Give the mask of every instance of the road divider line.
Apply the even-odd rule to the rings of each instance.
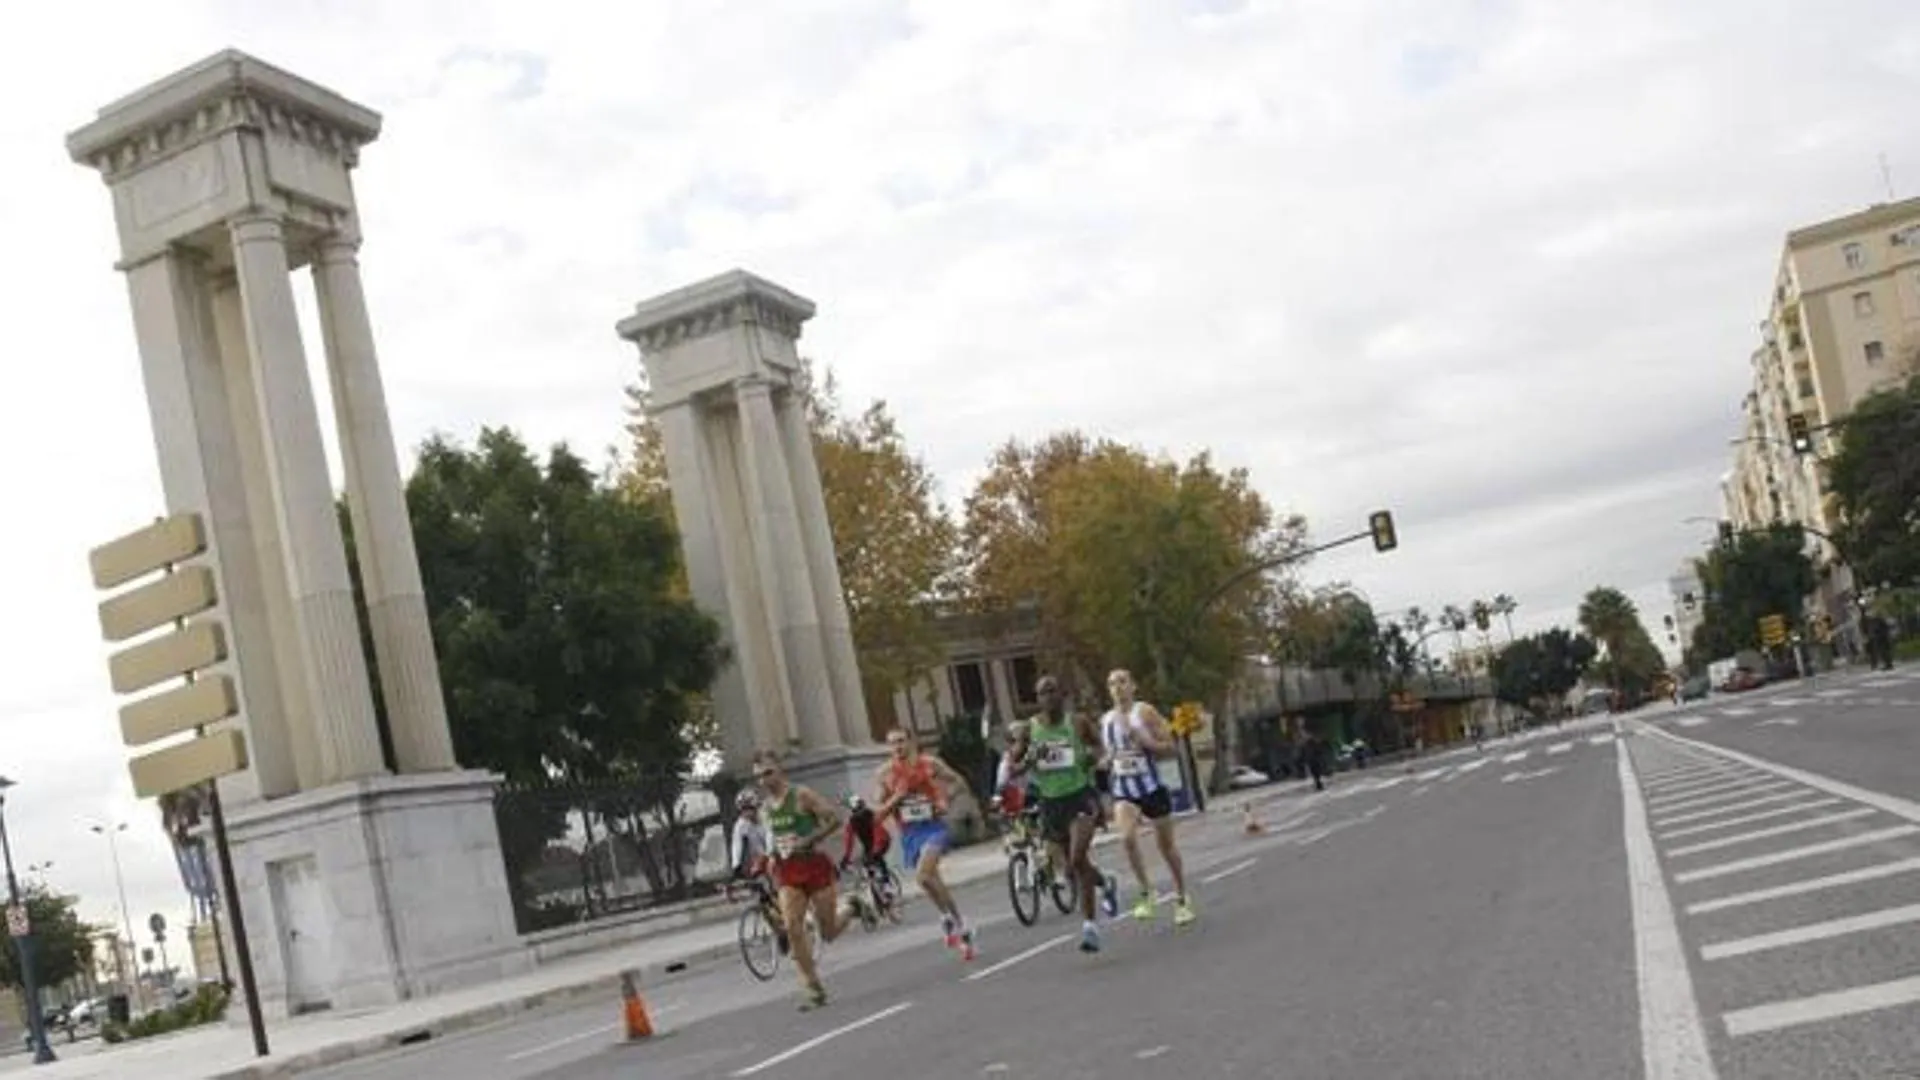
[[[902,1002],[872,1015],[834,1029],[801,1043],[790,1049],[756,1064],[733,1072],[731,1076],[736,1078],[754,1075],[774,1066],[783,1063],[839,1037],[869,1026],[911,1008],[913,1002]]]
[[[1571,750],[1574,744],[1570,742],[1563,742],[1548,746],[1544,752],[1548,755],[1553,755],[1563,753]]]
[[[1662,831],[1656,834],[1658,840],[1668,842],[1683,837],[1735,826],[1784,817],[1814,809],[1841,804],[1842,800],[1829,796],[1822,796],[1809,801],[1710,822]]]
[[[978,981],[1032,958],[1074,939],[1074,934],[1062,934],[966,976],[965,981]]]
[[[1920,922],[1920,904],[1911,904],[1791,928],[1784,930],[1707,944],[1701,947],[1702,959],[1710,961],[1880,929]]]
[[[1466,762],[1458,766],[1458,771],[1462,773],[1468,772],[1479,768],[1487,764],[1487,759],[1483,758],[1476,758],[1476,759]]]
[[[1516,763],[1523,760],[1529,756],[1530,751],[1520,751],[1505,755],[1500,759],[1503,764],[1509,764]]]
[[[1616,737],[1610,733],[1590,736],[1587,740],[1590,745],[1603,745],[1613,741]]]
[[[1738,860],[1674,874],[1675,882],[1684,884],[1754,869],[1764,868],[1804,858],[1832,853],[1909,836],[1920,833],[1920,826],[1902,825]]]
[[[1666,826],[1705,819],[1742,811],[1755,807],[1772,805],[1805,797],[1818,793],[1804,790],[1791,790],[1703,810],[1691,811],[1687,813],[1656,818],[1656,825]]]
[[[1655,729],[1655,735],[1679,744],[1696,748],[1703,752],[1713,753],[1855,802],[1875,807],[1912,822],[1920,823],[1920,803],[1867,789],[1740,752],[1702,743]]]
[[[584,1040],[612,1033],[621,1029],[622,1025],[617,1023],[601,1026],[593,1029],[557,1039],[507,1056],[506,1061],[517,1061],[547,1053]]]
[[[1920,870],[1920,857],[1909,857],[1859,869],[1688,904],[1685,912],[1690,915],[1705,914],[1763,902],[1857,884]]]
[[[1877,815],[1882,812],[1870,807],[1861,807],[1710,840],[1702,841],[1669,849],[1666,856],[1671,859],[1724,848],[1761,839],[1766,839]]]
[[[1646,1080],[1715,1080],[1717,1075],[1709,1049],[1673,907],[1665,884],[1626,742],[1615,743],[1623,812],[1623,828],[1634,939],[1643,1069]]]
[[[1211,884],[1249,869],[1257,863],[1258,858],[1250,858],[1204,877],[1200,878],[1201,884]]]
[[[1729,1034],[1733,1037],[1769,1032],[1788,1027],[1831,1020],[1920,1002],[1920,977],[1912,977],[1727,1012],[1722,1016]]]

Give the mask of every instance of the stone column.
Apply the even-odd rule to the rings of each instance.
[[[866,706],[842,579],[838,570],[836,551],[826,511],[818,465],[807,424],[791,393],[775,407],[776,419],[790,472],[805,555],[811,569],[810,579],[838,716],[841,741],[848,745],[868,745],[874,741]]]
[[[313,267],[325,353],[328,366],[358,563],[397,768],[403,774],[455,769],[456,765],[419,565],[356,252],[359,242],[335,236],[320,242]]]
[[[289,262],[280,218],[258,212],[229,220],[260,420],[269,437],[265,441],[276,512],[304,671],[285,674],[288,692],[304,688],[317,729],[322,783],[330,784],[384,773],[357,619],[289,277]]]
[[[240,803],[296,792],[298,779],[280,698],[281,674],[277,672],[258,559],[234,449],[234,434],[219,350],[212,331],[204,272],[197,259],[176,249],[124,268],[164,494],[168,510],[202,512],[207,528],[211,564],[219,568],[219,589],[234,653],[232,665],[248,741],[250,769],[220,782],[222,795]]]
[[[772,623],[773,638],[784,656],[804,750],[814,750],[843,745],[812,591],[808,584],[808,568],[784,447],[772,406],[770,383],[762,377],[735,381],[749,503],[757,507],[766,532],[754,538],[761,578]]]

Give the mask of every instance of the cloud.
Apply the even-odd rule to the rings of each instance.
[[[1920,177],[1920,143],[1908,116],[1920,82],[1920,12],[1900,0],[1840,0],[1815,20],[1790,0],[1434,0],[834,1],[610,7],[583,3],[213,3],[107,5],[119,33],[101,38],[102,5],[49,7],[0,60],[0,94],[29,106],[0,113],[8,185],[0,225],[14,241],[0,283],[10,297],[8,390],[0,396],[0,449],[10,464],[7,548],[18,612],[5,626],[9,823],[26,862],[49,857],[95,918],[113,913],[111,866],[80,820],[136,821],[123,855],[135,912],[184,909],[152,812],[128,791],[82,563],[87,547],[151,517],[160,500],[106,191],[63,155],[61,137],[109,99],[231,43],[382,110],[386,127],[356,177],[368,237],[363,257],[396,426],[408,450],[428,433],[510,423],[536,444],[563,439],[592,454],[615,442],[636,358],[610,327],[635,301],[735,265],[749,267],[818,301],[803,347],[836,370],[849,401],[884,396],[957,503],[992,445],[1072,425],[1248,468],[1276,505],[1307,514],[1318,536],[1340,535],[1380,505],[1399,511],[1405,546],[1388,557],[1347,550],[1307,568],[1316,579],[1350,578],[1383,607],[1515,594],[1522,628],[1566,620],[1589,585],[1617,584],[1657,618],[1666,575],[1701,538],[1681,517],[1711,513],[1768,286],[1785,230],[1881,198],[1878,153],[1903,177]]]

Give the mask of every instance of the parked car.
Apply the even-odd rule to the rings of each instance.
[[[1244,765],[1232,768],[1229,778],[1229,786],[1233,789],[1238,789],[1261,786],[1270,782],[1271,778],[1265,773]]]
[[[1681,687],[1680,693],[1682,701],[1692,701],[1706,698],[1709,694],[1711,687],[1710,679],[1705,675],[1695,675],[1687,680]]]
[[[1722,692],[1735,693],[1754,689],[1766,684],[1766,678],[1752,669],[1744,667],[1736,667],[1719,688]]]

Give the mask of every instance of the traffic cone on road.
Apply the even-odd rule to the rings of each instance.
[[[637,976],[632,972],[622,973],[623,1008],[626,1037],[629,1041],[644,1039],[653,1036],[655,1032],[644,1001],[639,991]]]
[[[1260,835],[1266,833],[1266,828],[1256,815],[1254,802],[1249,802],[1243,806],[1243,830],[1248,836]]]

